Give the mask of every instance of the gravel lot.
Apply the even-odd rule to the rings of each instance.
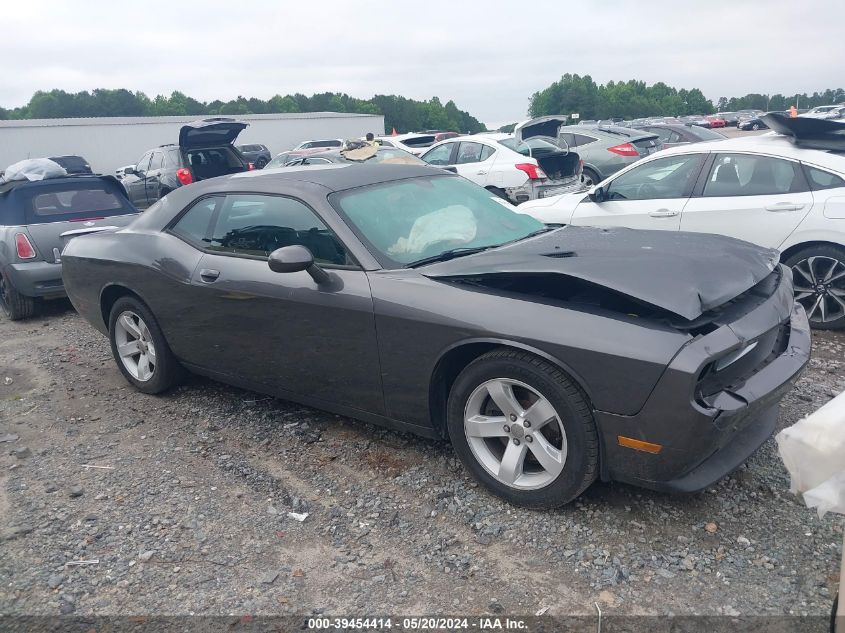
[[[594,614],[594,601],[608,614],[828,614],[836,587],[843,521],[832,514],[821,520],[788,492],[788,478],[771,439],[742,469],[703,494],[678,498],[621,485],[596,484],[578,502],[554,512],[533,512],[510,507],[474,485],[446,445],[393,432],[197,378],[162,398],[137,393],[125,383],[112,361],[107,342],[76,315],[65,301],[52,305],[48,316],[22,323],[0,323],[0,614],[266,614],[505,613]],[[817,334],[810,368],[782,405],[780,427],[796,422],[845,388],[845,335]],[[301,523],[290,512],[309,514]]]

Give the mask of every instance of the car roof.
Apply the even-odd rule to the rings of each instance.
[[[36,188],[42,186],[52,186],[66,184],[75,184],[85,180],[102,180],[107,179],[117,181],[113,176],[108,175],[85,173],[79,174],[69,174],[65,176],[55,177],[32,181],[26,180],[16,180],[0,183],[0,195],[12,190],[20,188]]]
[[[768,133],[763,135],[728,138],[724,140],[711,141],[704,144],[683,145],[666,149],[652,156],[663,156],[696,152],[748,152],[775,155],[830,168],[845,173],[845,156],[834,152],[797,147],[785,136],[773,133]]]
[[[232,189],[264,192],[283,191],[290,185],[297,183],[308,183],[322,186],[330,191],[338,191],[409,178],[448,174],[442,169],[421,165],[364,164],[346,163],[332,163],[321,165],[298,166],[241,172],[196,183],[194,191],[208,183],[208,188],[220,189],[221,185],[228,182]]]

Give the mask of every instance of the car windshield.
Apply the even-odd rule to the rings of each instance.
[[[459,249],[469,251],[496,246],[521,239],[544,229],[544,225],[530,216],[519,213],[510,204],[478,186],[462,178],[444,175],[422,177],[374,185],[337,193],[330,197],[330,201],[380,262],[387,267],[406,266]]]
[[[564,149],[552,143],[538,138],[533,138],[520,142],[513,138],[507,138],[497,141],[502,145],[525,156],[541,156],[554,153],[560,153]]]
[[[284,153],[278,155],[268,162],[264,169],[270,169],[275,168],[282,167],[291,159],[289,153]]]

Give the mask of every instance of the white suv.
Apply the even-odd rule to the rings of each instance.
[[[793,270],[796,299],[804,305],[813,328],[834,329],[845,327],[845,153],[803,148],[792,143],[785,135],[771,134],[674,147],[645,158],[598,184],[586,194],[570,194],[521,204],[519,210],[548,224],[603,225],[723,234],[782,251],[781,260]],[[831,146],[845,149],[845,124],[833,133]],[[830,126],[839,124],[819,121]]]

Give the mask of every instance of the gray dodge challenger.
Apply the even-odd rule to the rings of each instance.
[[[774,432],[779,402],[809,360],[810,335],[804,310],[793,301],[791,274],[773,251],[729,238],[696,234],[546,226],[461,177],[428,167],[405,165],[324,165],[249,172],[212,179],[173,191],[125,228],[72,239],[62,254],[65,289],[79,313],[109,338],[117,366],[129,382],[144,393],[159,393],[174,385],[186,369],[217,380],[396,429],[449,440],[467,469],[490,490],[515,504],[544,509],[572,501],[596,479],[623,481],[659,490],[687,492],[701,490],[739,466]]]

